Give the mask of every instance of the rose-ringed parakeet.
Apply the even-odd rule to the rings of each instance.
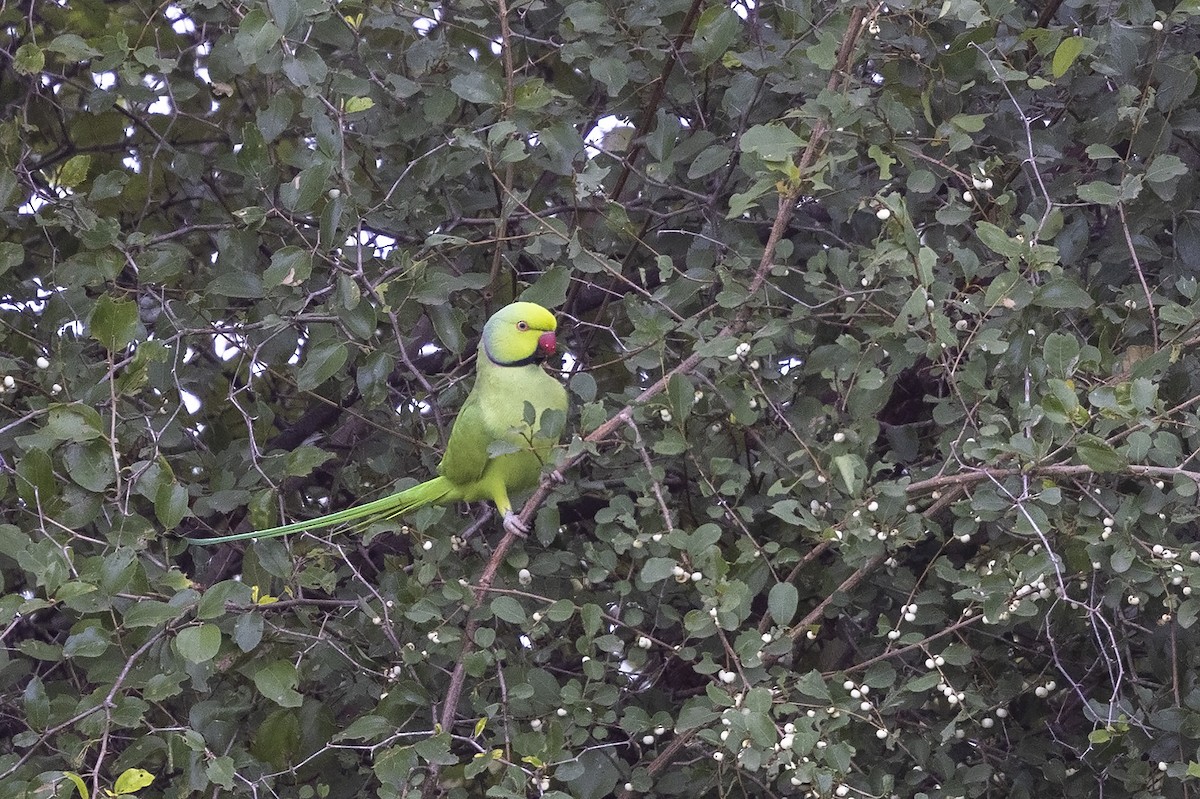
[[[255,538],[268,538],[344,524],[392,518],[429,504],[446,504],[458,501],[492,500],[503,519],[504,528],[511,533],[528,531],[512,508],[510,494],[534,487],[562,432],[568,399],[564,387],[541,367],[541,361],[556,350],[556,319],[547,309],[533,303],[515,302],[494,313],[485,325],[478,349],[475,383],[453,425],[447,447],[434,478],[384,498],[313,519],[252,532],[188,541],[197,544],[213,544]]]

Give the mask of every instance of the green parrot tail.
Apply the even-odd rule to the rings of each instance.
[[[262,530],[210,538],[186,538],[189,543],[199,545],[209,545],[253,539],[271,538],[355,522],[366,523],[394,518],[426,505],[450,502],[458,498],[451,482],[444,477],[439,476],[407,489],[377,500],[313,519],[301,521]]]

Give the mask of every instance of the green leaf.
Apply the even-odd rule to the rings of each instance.
[[[14,268],[21,265],[24,260],[24,250],[21,244],[14,242],[0,242],[0,276]]]
[[[695,388],[693,383],[686,375],[677,373],[671,376],[668,382],[667,391],[667,396],[674,423],[683,424],[688,418],[695,400]]]
[[[687,175],[690,180],[697,180],[708,175],[727,164],[730,160],[731,154],[729,147],[722,145],[710,145],[698,154],[689,165]]]
[[[280,197],[287,209],[294,213],[304,213],[309,211],[324,193],[333,168],[329,162],[322,160],[305,168],[291,181],[280,187]],[[294,264],[298,271],[304,268],[303,264]],[[276,260],[272,258],[273,266]]]
[[[11,558],[17,558],[31,542],[30,536],[15,525],[7,524],[0,524],[0,552]]]
[[[223,755],[210,759],[205,768],[205,777],[213,783],[227,790],[232,790],[235,782],[235,764],[232,757]]]
[[[89,322],[90,335],[112,353],[123,349],[141,335],[138,309],[135,302],[127,300],[116,300],[107,294],[103,294],[96,300]]]
[[[645,138],[646,151],[656,160],[665,161],[669,159],[679,138],[682,128],[678,118],[660,109],[656,117],[654,126]],[[620,213],[624,216],[623,208]]]
[[[1117,187],[1102,181],[1093,181],[1077,187],[1076,193],[1079,198],[1085,202],[1111,207],[1116,205],[1121,200]]]
[[[499,82],[490,74],[480,71],[456,75],[450,80],[450,88],[452,92],[467,102],[488,105],[498,104],[502,98],[502,92]]]
[[[418,759],[415,750],[412,746],[392,746],[384,749],[375,755],[372,764],[372,768],[375,776],[383,786],[392,788],[397,790],[408,785],[408,781],[418,765]]]
[[[1086,37],[1072,36],[1064,39],[1055,50],[1051,65],[1051,74],[1056,80],[1064,75],[1083,51],[1085,46],[1089,41]]]
[[[775,181],[767,176],[757,181],[745,191],[731,194],[729,198],[729,209],[726,215],[727,220],[743,216],[752,208],[759,198],[774,189]]]
[[[354,720],[351,724],[334,735],[333,741],[352,740],[380,740],[387,737],[393,733],[395,729],[393,722],[383,716],[373,715],[364,715]]]
[[[874,144],[869,146],[868,151],[868,156],[875,162],[879,169],[879,175],[881,180],[892,180],[891,167],[896,163],[896,159],[884,151],[880,146]]]
[[[375,104],[372,98],[364,96],[349,97],[345,102],[344,111],[349,114],[365,111],[373,108]]]
[[[1080,353],[1080,346],[1075,336],[1053,331],[1046,338],[1043,344],[1043,357],[1051,373],[1058,377],[1065,378],[1072,374],[1078,361]]]
[[[755,154],[767,161],[789,161],[804,144],[804,140],[787,127],[776,122],[752,127],[744,133],[739,142],[739,147],[742,152]]]
[[[221,636],[220,630],[216,625],[205,623],[199,625],[189,626],[179,631],[175,638],[175,650],[185,659],[193,663],[202,663],[212,660],[219,651]]]
[[[297,375],[296,382],[298,388],[303,391],[310,391],[315,389],[339,371],[346,362],[349,354],[346,345],[337,339],[328,339],[315,344],[309,352]]]
[[[775,622],[780,625],[789,625],[797,611],[799,596],[796,587],[790,583],[781,582],[772,586],[768,595],[768,609]]]
[[[44,449],[34,449],[24,454],[18,462],[16,472],[17,478],[16,483],[18,493],[22,500],[31,507],[41,507],[57,495],[59,486],[49,456]]]
[[[123,612],[122,623],[125,628],[154,627],[177,618],[187,611],[187,607],[180,607],[168,603],[150,599],[144,599],[131,605]]]
[[[264,172],[270,167],[264,134],[257,125],[245,124],[242,129],[242,140],[241,145],[236,154],[236,160],[239,166],[248,173],[253,174]],[[245,218],[246,213],[236,212],[236,214]]]
[[[268,288],[282,285],[287,286],[297,286],[307,280],[312,270],[312,256],[309,251],[293,246],[286,246],[272,254],[270,265],[263,275],[263,283]]]
[[[275,660],[253,672],[252,676],[255,686],[263,696],[281,706],[287,708],[300,707],[303,703],[303,696],[295,690],[299,680],[295,667],[290,661]]]
[[[830,31],[825,30],[820,33],[818,43],[805,49],[805,56],[818,70],[831,70],[836,66],[839,41]]]
[[[545,106],[554,100],[555,92],[547,86],[546,81],[540,78],[527,78],[518,85],[515,92],[514,101],[515,107],[521,110],[528,111],[536,110]]]
[[[675,731],[678,733],[706,725],[717,719],[719,715],[713,708],[707,697],[695,697],[685,701],[675,721]]]
[[[187,488],[173,481],[164,480],[160,485],[155,497],[154,509],[156,518],[168,530],[175,529],[189,512],[188,502],[189,498]]]
[[[1118,188],[1118,202],[1130,202],[1136,199],[1140,195],[1144,181],[1143,175],[1132,174],[1128,174],[1123,177],[1120,185]]]
[[[138,768],[128,768],[120,775],[114,783],[113,790],[118,795],[124,795],[131,794],[151,785],[154,781],[154,776],[146,770]]]
[[[282,32],[268,17],[262,8],[252,8],[243,18],[234,39],[239,54],[246,65],[252,65],[265,58],[282,37]]]
[[[1110,146],[1103,143],[1093,143],[1088,146],[1085,151],[1088,157],[1093,160],[1098,160],[1119,159],[1122,157]]]
[[[1020,257],[1028,253],[1029,249],[1026,244],[1008,236],[1001,228],[989,222],[981,221],[976,223],[976,232],[981,242],[995,253],[1007,257]]]
[[[1085,309],[1092,307],[1093,301],[1090,295],[1070,278],[1065,277],[1048,280],[1036,293],[1034,303],[1039,306],[1047,308],[1066,309],[1076,308]]]
[[[521,293],[520,300],[535,303],[551,309],[559,307],[565,302],[571,279],[571,269],[560,265],[551,267],[531,286]]]
[[[261,298],[265,293],[262,281],[259,275],[246,272],[227,272],[217,276],[208,287],[209,291],[216,295],[234,298],[254,299]]]
[[[296,713],[289,709],[277,708],[268,714],[262,721],[255,732],[251,750],[255,757],[280,769],[286,768],[294,759],[300,740],[300,721]]]
[[[1133,550],[1128,546],[1121,545],[1115,548],[1110,558],[1110,565],[1114,573],[1119,574],[1123,574],[1128,571],[1135,561],[1136,556]]]
[[[298,0],[268,0],[268,7],[275,23],[285,32],[291,32],[302,19],[302,12]]]
[[[45,54],[37,45],[30,42],[26,42],[17,48],[13,58],[12,63],[18,74],[32,75],[41,72],[45,65]]]
[[[1098,473],[1108,473],[1121,471],[1128,465],[1124,458],[1111,446],[1098,437],[1091,435],[1082,435],[1076,443],[1076,454],[1082,463]]]
[[[959,114],[950,119],[951,125],[964,132],[973,133],[982,131],[990,114]]]
[[[907,178],[907,183],[909,191],[915,193],[927,194],[933,192],[939,184],[936,176],[930,171],[923,169],[919,169],[910,173]]]
[[[797,689],[806,696],[812,697],[818,701],[828,703],[832,698],[826,682],[819,672],[814,670],[807,672],[801,676],[797,682]]]
[[[1156,60],[1156,76],[1158,80],[1157,92],[1154,98],[1154,104],[1159,111],[1166,114],[1180,107],[1194,96],[1198,78],[1195,67],[1195,55],[1189,51]]]
[[[60,187],[71,189],[77,187],[86,180],[90,167],[92,156],[84,154],[78,154],[70,158],[64,163],[57,176],[57,182]]]
[[[263,616],[259,613],[244,613],[239,615],[234,625],[232,640],[243,652],[250,652],[260,644],[263,636],[264,626]]]
[[[499,596],[494,599],[490,606],[493,614],[498,618],[512,624],[522,625],[526,623],[528,618],[521,604],[514,598],[510,596]]]
[[[69,636],[63,646],[62,655],[68,658],[95,658],[104,654],[108,649],[111,643],[109,634],[95,626],[89,626],[80,631]]]
[[[1171,154],[1160,154],[1154,158],[1149,165],[1144,176],[1153,191],[1163,200],[1168,201],[1174,199],[1178,179],[1187,174],[1189,170],[1182,160],[1178,156]]]
[[[87,60],[100,55],[100,51],[88,44],[82,37],[74,33],[64,33],[55,37],[45,48],[47,52],[56,52],[62,55],[66,61],[77,62]]]
[[[455,765],[458,761],[457,756],[451,751],[450,746],[451,741],[448,733],[442,733],[417,742],[413,747],[419,756],[430,764],[445,765]]]
[[[1159,154],[1151,161],[1146,170],[1145,175],[1146,180],[1152,183],[1162,183],[1187,174],[1189,170],[1180,157],[1172,154]]]
[[[284,474],[289,477],[304,477],[312,473],[314,469],[335,457],[335,455],[318,447],[306,445],[301,445],[286,455],[284,469]]]
[[[650,584],[662,581],[673,575],[678,563],[675,559],[663,557],[650,557],[644,563],[639,577],[645,583]]]
[[[575,606],[573,602],[567,599],[560,599],[549,606],[544,613],[545,617],[551,622],[560,623],[567,621],[574,615],[575,610]]]
[[[1152,410],[1157,400],[1159,385],[1148,378],[1139,377],[1129,382],[1129,399],[1135,410],[1142,411],[1148,411]]]
[[[256,146],[260,147],[262,162],[265,167],[265,145],[278,139],[291,121],[295,112],[295,105],[290,96],[286,94],[276,94],[266,107],[257,109],[252,133],[248,126],[243,128],[243,142],[247,141],[247,136],[253,136],[256,140]],[[239,150],[239,163],[241,154]]]
[[[227,605],[234,602],[244,604],[251,603],[252,587],[240,580],[229,579],[220,582],[205,590],[197,606],[196,617],[202,620],[218,618],[225,615]]]
[[[616,57],[602,56],[591,62],[590,73],[592,77],[604,84],[608,95],[612,97],[618,96],[628,83],[629,79],[628,65],[625,61]]]
[[[603,747],[585,748],[579,755],[575,773],[563,769],[564,763],[555,771],[556,780],[562,773],[562,778],[570,788],[569,795],[572,799],[604,799],[605,797],[617,795],[615,790],[626,771],[615,764],[611,748]],[[548,798],[551,793],[545,793]]]
[[[80,775],[70,771],[62,772],[63,776],[69,780],[76,788],[81,799],[89,799],[90,795],[86,784]]]
[[[841,488],[850,496],[858,496],[861,492],[867,472],[866,465],[859,456],[851,454],[842,454],[833,458],[833,464],[836,475],[839,479]]]
[[[101,416],[93,407],[79,403],[51,405],[47,415],[46,432],[57,441],[89,442],[104,436],[104,425]],[[110,461],[112,457],[111,450],[106,447],[107,456]]]
[[[693,37],[692,48],[699,61],[702,68],[706,68],[721,59],[728,50],[740,32],[742,22],[728,5],[718,4],[709,7],[701,14],[696,26],[696,31]]]
[[[661,455],[676,456],[681,455],[687,451],[687,443],[683,436],[676,430],[672,429],[663,432],[662,437],[652,445],[652,450],[656,453]]]
[[[22,691],[22,702],[25,718],[30,727],[35,730],[41,730],[45,728],[49,719],[49,700],[43,680],[34,673],[27,681]]]

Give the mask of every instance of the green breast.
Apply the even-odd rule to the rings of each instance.
[[[504,482],[511,490],[520,490],[535,485],[544,465],[553,458],[552,449],[561,437],[567,404],[567,396],[564,387],[538,366],[529,366],[488,369],[480,375],[486,401],[482,402],[483,420],[491,451],[507,449],[513,450],[492,458],[487,469],[500,469],[504,474]],[[557,411],[544,421],[543,415],[546,410]]]

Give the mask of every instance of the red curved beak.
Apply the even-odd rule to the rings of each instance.
[[[556,337],[554,331],[546,331],[539,336],[537,346],[538,352],[544,355],[553,355],[556,351]]]

